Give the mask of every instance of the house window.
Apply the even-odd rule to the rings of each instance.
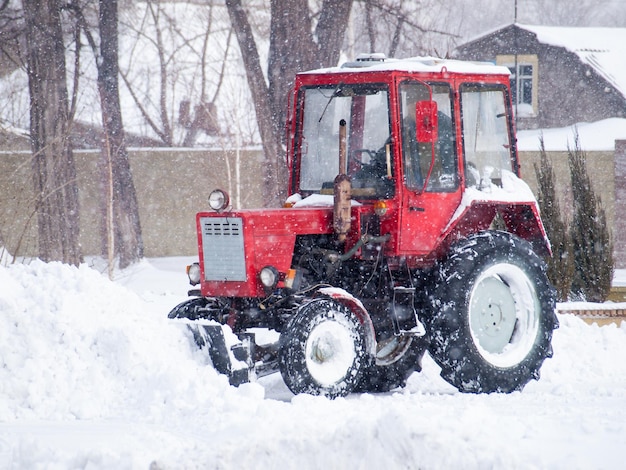
[[[533,64],[517,64],[517,72],[514,65],[508,67],[511,72],[511,76],[510,78],[511,82],[512,100],[514,104],[521,105],[526,104],[532,106],[533,76]]]
[[[533,55],[518,55],[517,58],[513,55],[497,56],[497,64],[505,66],[511,71],[510,81],[513,104],[519,117],[529,117],[536,116],[537,112],[537,83],[538,85],[537,73],[538,65],[537,56]]]

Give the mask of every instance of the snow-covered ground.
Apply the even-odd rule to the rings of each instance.
[[[185,296],[187,287],[183,267],[189,258],[147,260],[120,274],[113,283],[96,269],[37,262],[0,267],[0,469],[216,469],[249,468],[345,469],[360,468],[483,469],[488,468],[623,469],[626,453],[626,324],[598,327],[571,316],[561,316],[554,338],[555,357],[546,361],[540,382],[531,382],[524,391],[507,395],[471,395],[459,393],[440,378],[436,364],[426,359],[423,373],[411,376],[407,388],[382,395],[358,394],[334,400],[309,396],[292,396],[277,375],[235,389],[213,370],[182,329],[167,322],[166,313]]]

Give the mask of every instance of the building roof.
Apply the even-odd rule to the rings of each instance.
[[[539,42],[555,46],[560,46],[577,55],[583,63],[588,65],[592,68],[626,97],[626,28],[592,27],[569,27],[535,26],[518,24],[519,27],[535,34]]]
[[[563,48],[577,55],[582,63],[591,67],[626,98],[626,28],[594,27],[573,27],[526,25],[520,23],[493,30],[467,42],[475,42],[500,30],[516,26],[535,35],[539,43]]]

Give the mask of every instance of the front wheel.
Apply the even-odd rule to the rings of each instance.
[[[441,265],[431,305],[431,317],[427,320],[431,336],[430,353],[442,369],[441,376],[463,392],[483,393],[520,391],[530,380],[539,378],[539,370],[545,358],[552,356],[551,340],[553,329],[559,326],[555,314],[555,295],[545,273],[545,264],[535,253],[529,243],[509,233],[492,231],[481,233],[470,237],[453,248],[450,255]]]
[[[351,392],[359,381],[365,364],[366,354],[364,331],[356,316],[345,306],[329,298],[319,298],[304,304],[289,322],[281,334],[279,342],[278,361],[281,374],[286,385],[294,394],[305,393],[333,398],[346,395]]]

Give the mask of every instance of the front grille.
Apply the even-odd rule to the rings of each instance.
[[[241,218],[219,217],[200,217],[201,226],[205,280],[210,281],[247,281],[246,273],[243,225]]]

